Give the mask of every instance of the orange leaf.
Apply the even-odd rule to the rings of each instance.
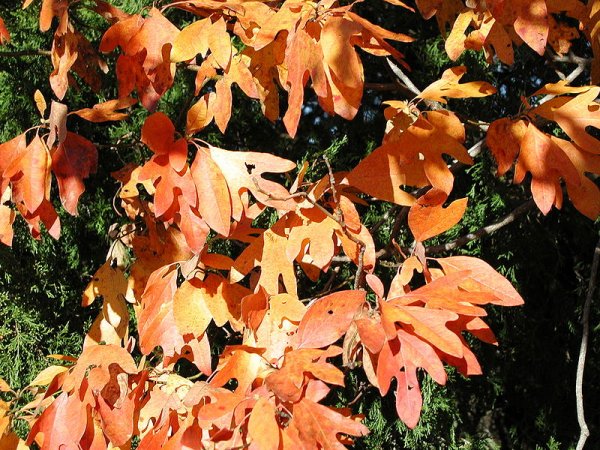
[[[447,197],[446,193],[437,189],[432,189],[419,198],[416,204],[411,207],[408,217],[408,224],[416,240],[423,241],[442,233],[448,230],[459,222],[464,214],[467,206],[467,198],[457,200],[451,203],[447,208],[443,208],[442,206]]]
[[[125,119],[129,117],[128,113],[122,112],[117,112],[130,107],[137,103],[137,101],[131,97],[125,97],[120,99],[108,101],[94,105],[93,108],[87,108],[71,112],[86,120],[97,123],[109,121],[117,121]]]
[[[337,292],[321,298],[314,302],[309,308],[299,326],[296,338],[296,348],[321,348],[326,346],[332,344],[345,334],[353,320],[354,316],[358,310],[364,303],[366,299],[366,293],[363,291],[358,291],[350,290]]]
[[[84,348],[82,353],[73,367],[65,377],[62,385],[63,391],[70,392],[80,387],[84,378],[88,377],[91,367],[98,370],[96,372],[99,376],[94,381],[94,385],[90,384],[90,388],[101,390],[111,381],[110,366],[114,364],[118,365],[123,371],[129,374],[134,374],[138,372],[135,362],[129,352],[121,347],[113,345],[97,345]]]
[[[458,83],[467,70],[465,66],[458,66],[446,70],[442,75],[441,79],[433,83],[427,87],[417,96],[418,98],[427,99],[446,104],[447,102],[445,98],[471,98],[488,96],[495,93],[496,89],[487,82],[478,82]]]
[[[534,50],[540,55],[544,54],[548,37],[549,28],[548,17],[548,12],[546,4],[546,0],[517,0],[514,7],[517,13],[517,17],[514,23],[514,27],[517,34]]]
[[[52,170],[57,179],[61,200],[63,205],[68,212],[73,215],[77,215],[77,205],[79,197],[85,190],[83,180],[96,171],[98,156],[96,147],[88,140],[76,134],[68,132],[64,143],[60,144],[52,154]]]
[[[120,345],[125,337],[128,325],[129,315],[126,305],[125,298],[127,287],[127,281],[121,269],[111,267],[111,262],[107,261],[98,270],[84,292],[82,300],[82,306],[90,306],[98,296],[103,298],[102,310],[88,332],[86,338],[85,345],[104,343]]]
[[[186,124],[186,135],[190,136],[203,129],[213,120],[214,114],[213,109],[210,107],[214,101],[215,93],[206,94],[188,110]]]
[[[497,299],[496,301],[490,301],[490,303],[506,306],[517,306],[523,304],[523,300],[509,281],[495,270],[487,263],[477,258],[465,256],[454,256],[456,257],[438,258],[436,260],[442,267],[445,273],[449,274],[461,271],[469,271],[464,281],[460,283],[460,287],[466,291],[471,292],[485,292],[493,294]]]
[[[25,206],[30,213],[34,213],[45,199],[49,199],[50,179],[50,170],[51,160],[47,147],[37,135],[24,152],[20,158],[13,160],[11,164],[5,169],[3,176],[11,180],[13,188],[13,200],[16,202],[23,202]]]
[[[200,214],[210,227],[223,236],[228,236],[230,229],[230,224],[232,211],[231,206],[231,199],[226,179],[218,166],[205,149],[199,149],[193,162],[191,168],[191,174],[197,189],[198,201],[198,210]]]
[[[392,324],[397,322],[403,324],[411,326],[414,334],[424,339],[440,350],[450,355],[458,357],[462,357],[463,351],[463,346],[458,336],[447,327],[447,323],[456,320],[459,316],[455,313],[445,310],[428,309],[418,306],[403,306],[390,303],[382,300],[380,303],[382,310],[382,319],[385,328],[387,323]],[[394,330],[388,324],[386,332],[388,339],[396,334]]]
[[[268,294],[273,295],[280,293],[280,276],[287,292],[296,295],[297,283],[293,262],[288,259],[286,252],[288,240],[285,234],[286,216],[285,216],[269,229],[265,231],[257,238],[239,255],[230,271],[230,280],[237,283],[255,267],[260,266],[261,270],[258,285],[262,286]]]
[[[379,353],[386,340],[385,334],[381,328],[380,324],[373,320],[368,318],[360,318],[355,321],[361,341],[370,352],[374,354]]]
[[[291,348],[298,325],[305,313],[306,308],[298,298],[289,294],[280,294],[269,297],[268,304],[256,305],[259,307],[251,311],[245,311],[247,319],[245,321],[251,330],[254,324],[254,333],[249,334],[244,340],[245,344],[265,349],[262,357],[271,364],[276,365],[280,363],[281,359]],[[244,297],[242,308],[249,306],[246,301],[261,294]]]
[[[260,449],[271,450],[278,450],[280,439],[279,426],[275,418],[276,411],[274,405],[265,397],[261,397],[254,406],[250,415],[248,426],[248,433],[254,442]]]
[[[509,118],[501,118],[491,123],[488,129],[486,137],[486,143],[495,158],[498,165],[498,175],[501,176],[507,172],[513,164],[519,152],[521,146],[521,142],[527,130],[527,125],[524,121],[520,120],[515,121]]]
[[[0,208],[0,242],[8,246],[12,246],[13,234],[13,230],[12,225],[15,219],[16,215],[15,211],[8,206],[1,203]]]
[[[63,16],[67,14],[67,10],[69,5],[69,0],[43,0],[40,13],[40,30],[44,32],[49,30],[51,26],[53,17],[56,17],[63,21]],[[28,4],[29,3],[24,3],[24,9]]]
[[[547,135],[530,123],[521,143],[521,149],[516,166],[514,179],[516,183],[522,182],[527,172],[531,173],[532,177],[531,186],[533,197],[540,211],[547,214],[554,204],[559,209],[562,205],[562,190],[560,182],[561,177],[569,184],[579,184],[579,175],[576,169],[567,156],[555,142]]]
[[[574,142],[584,150],[594,154],[600,154],[600,140],[590,134],[585,130],[589,127],[600,129],[600,104],[594,100],[600,95],[600,87],[595,86],[581,93],[575,97],[562,96],[554,98],[531,110],[530,114],[533,118],[537,114],[551,121],[555,121]]]
[[[82,439],[86,428],[88,416],[86,412],[86,405],[83,404],[78,395],[68,395],[64,391],[47,407],[33,425],[27,440],[27,445],[31,445],[35,438],[41,433],[43,434],[43,443],[40,450],[48,450],[63,447],[67,447],[78,448],[80,440]]]
[[[171,48],[170,61],[175,63],[192,59],[199,53],[205,58],[209,48],[208,36],[210,32],[211,22],[209,18],[196,21],[184,28],[176,37]]]
[[[173,304],[174,319],[178,330],[183,335],[190,333],[197,337],[202,335],[212,320],[212,314],[206,303],[206,299],[203,295],[202,287],[202,283],[198,278],[194,278],[184,282],[177,290],[174,295]]]
[[[297,166],[291,161],[266,153],[234,151],[229,151],[210,146],[209,149],[211,158],[219,167],[225,178],[231,194],[232,210],[232,216],[234,220],[240,220],[244,209],[241,197],[248,190],[260,203],[280,209],[294,209],[296,203],[291,200],[275,200],[270,198],[287,198],[290,194],[281,184],[262,178],[263,173],[284,173],[293,169]]]
[[[271,373],[266,377],[265,382],[266,386],[280,399],[285,402],[297,402],[303,395],[304,388],[310,381],[307,375],[309,374],[313,377],[326,383],[333,384],[340,386],[344,386],[344,375],[338,368],[331,364],[326,362],[326,358],[337,356],[342,350],[338,347],[331,347],[326,350],[308,349],[293,350],[285,354],[285,358],[280,369]]]
[[[139,342],[142,353],[147,355],[158,346],[162,347],[165,355],[171,356],[183,347],[184,343],[183,337],[178,331],[175,321],[173,310],[173,297],[177,287],[177,270],[172,270],[171,266],[165,266],[153,272],[150,276],[141,299],[141,309],[138,314],[138,320]]]
[[[148,117],[144,123],[141,134],[141,141],[145,144],[158,155],[167,155],[171,166],[177,172],[183,170],[187,160],[187,144],[185,139],[181,138],[176,141],[174,137],[176,130],[170,119],[163,113],[157,112]]]
[[[316,448],[320,447],[330,449],[341,450],[347,448],[339,442],[337,435],[341,433],[353,436],[363,436],[368,434],[368,429],[359,422],[350,418],[344,416],[335,410],[311,401],[307,399],[303,399],[294,405],[293,412],[294,421],[298,429],[300,437],[306,448]]]
[[[376,149],[356,166],[347,176],[350,185],[378,198],[403,205],[412,205],[415,199],[400,187],[411,186],[421,187],[430,184],[448,193],[452,190],[454,178],[442,156],[447,153],[465,164],[472,164],[472,160],[462,143],[464,139],[464,128],[456,116],[448,111],[430,111],[426,116],[422,115],[410,126],[405,130],[391,130],[382,146]]]
[[[10,34],[5,25],[4,21],[0,16],[0,45],[6,44],[10,42]]]

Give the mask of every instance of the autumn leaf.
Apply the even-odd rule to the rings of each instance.
[[[419,116],[417,120],[405,130],[391,130],[383,145],[375,150],[358,164],[347,176],[348,183],[373,197],[403,205],[411,205],[415,202],[413,196],[403,190],[402,186],[422,187],[429,184],[447,193],[451,191],[454,178],[441,154],[449,154],[465,164],[471,164],[472,160],[462,143],[465,139],[463,126],[455,115],[448,111],[432,111],[424,115]]]
[[[211,146],[208,148],[211,158],[220,169],[227,183],[231,197],[232,215],[233,220],[240,220],[244,209],[242,198],[245,192],[249,192],[261,203],[279,209],[291,209],[295,208],[295,202],[289,199],[289,192],[280,184],[263,178],[264,173],[285,173],[295,168],[295,164],[290,161],[267,153],[249,152],[237,152],[225,150]]]
[[[382,320],[388,338],[395,336],[396,332],[392,324],[399,323],[410,326],[412,332],[445,353],[457,357],[461,357],[463,353],[462,344],[458,336],[451,331],[447,326],[448,322],[458,319],[458,314],[445,310],[426,309],[419,306],[405,306],[398,302],[390,302],[380,301],[381,308]]]
[[[10,34],[5,25],[4,21],[0,16],[0,45],[2,45],[6,44],[10,42]]]
[[[502,176],[511,168],[520,150],[522,140],[527,130],[527,124],[523,121],[519,120],[515,121],[508,118],[502,118],[491,123],[488,129],[486,137],[486,143],[493,155],[498,165],[498,175]]]
[[[58,396],[36,421],[32,427],[26,443],[29,447],[34,441],[34,440],[40,433],[43,434],[43,440],[38,442],[42,450],[48,450],[65,446],[71,446],[76,448],[82,438],[86,428],[87,420],[86,408],[77,395],[68,395],[65,391]]]
[[[109,121],[115,121],[124,120],[130,116],[125,112],[119,112],[119,110],[123,110],[132,106],[138,101],[130,97],[125,97],[117,100],[111,100],[94,105],[93,108],[86,108],[71,112],[88,121],[98,123]]]
[[[57,179],[61,201],[66,210],[73,215],[77,215],[77,206],[79,198],[85,190],[83,180],[88,177],[97,170],[98,156],[96,146],[86,139],[74,133],[68,132],[63,143],[59,144],[52,153],[52,170]]]
[[[293,262],[288,260],[286,252],[288,240],[285,234],[286,217],[283,217],[274,225],[259,236],[239,255],[231,269],[230,278],[231,282],[238,282],[254,268],[260,266],[261,270],[257,284],[263,287],[268,294],[274,295],[280,293],[280,277],[287,293],[296,294],[297,284]]]
[[[178,331],[173,310],[173,297],[177,288],[177,271],[170,266],[166,266],[156,270],[150,276],[141,299],[141,309],[137,315],[139,323],[140,348],[144,355],[153,351],[155,347],[160,346],[167,356],[171,356],[185,345],[183,337]]]
[[[136,88],[140,96],[140,101],[144,107],[151,111],[155,109],[159,99],[172,84],[175,71],[175,65],[171,63],[169,56],[171,46],[179,31],[170,21],[166,19],[158,9],[152,7],[148,16],[143,18],[139,15],[122,17],[105,32],[100,45],[100,51],[107,53],[113,51],[118,45],[124,53],[117,59],[117,75],[119,79],[119,98],[128,97]]]
[[[47,147],[37,135],[18,159],[14,159],[10,165],[4,171],[3,176],[11,180],[13,191],[13,200],[16,202],[22,202],[29,213],[33,213],[41,206],[43,201],[49,198],[51,158]]]
[[[433,83],[424,89],[416,98],[419,98],[436,101],[442,103],[447,103],[446,98],[472,98],[488,96],[495,93],[496,89],[487,82],[476,82],[458,83],[467,70],[465,66],[459,66],[447,70],[443,72],[441,79]]]
[[[130,353],[121,347],[113,345],[96,345],[85,348],[76,363],[65,377],[63,382],[62,387],[65,392],[71,392],[75,389],[81,386],[83,379],[94,374],[98,377],[91,379],[91,383],[90,388],[100,390],[106,386],[111,380],[110,371],[110,367],[114,364],[119,366],[125,373],[134,374],[138,372],[137,367]]]
[[[573,141],[576,144],[584,150],[596,154],[600,154],[600,141],[587,131],[587,127],[600,128],[600,104],[594,100],[600,95],[600,87],[594,87],[574,97],[562,96],[556,97],[531,110],[530,114],[532,118],[539,115],[548,120],[556,122]]]
[[[277,365],[283,356],[292,349],[297,328],[306,311],[305,305],[295,296],[288,294],[281,294],[270,296],[266,302],[260,302],[261,299],[265,300],[265,293],[245,296],[242,300],[242,318],[248,330],[244,339],[244,344],[265,349],[262,355],[265,360],[272,364]]]
[[[549,31],[548,14],[546,0],[517,0],[514,6],[517,16],[513,26],[516,32],[523,40],[527,44],[540,55],[544,55]]]
[[[197,189],[198,201],[198,210],[200,214],[210,227],[222,235],[227,236],[230,230],[230,224],[232,213],[232,202],[229,189],[226,178],[219,167],[213,160],[209,153],[206,149],[200,148],[197,152],[191,167],[191,174]]]
[[[170,119],[163,113],[157,112],[147,118],[142,128],[141,137],[142,142],[148,146],[157,155],[166,155],[172,168],[178,172],[182,171],[185,165],[187,158],[187,142],[182,138],[176,140],[174,136],[176,132],[175,128]]]
[[[301,399],[303,395],[303,388],[308,384],[311,379],[317,379],[326,383],[340,386],[344,386],[344,377],[342,372],[332,364],[326,362],[326,358],[337,356],[342,351],[337,347],[331,347],[327,350],[307,349],[300,349],[291,351],[286,354],[280,369],[272,372],[265,379],[265,385],[282,401],[295,403]]]
[[[6,205],[2,204],[0,207],[0,242],[8,246],[12,246],[13,236],[13,230],[12,226],[15,219],[16,215],[15,211]]]
[[[102,297],[103,301],[102,309],[86,336],[86,346],[92,342],[96,344],[103,342],[110,344],[121,345],[127,331],[129,316],[125,300],[125,295],[127,288],[127,281],[123,272],[120,268],[113,268],[110,261],[106,261],[98,270],[84,291],[82,301],[82,306],[90,306],[97,297]]]
[[[273,404],[266,397],[261,397],[254,406],[250,415],[248,426],[248,433],[252,439],[261,449],[270,450],[278,450],[280,440],[279,431],[279,427],[275,417],[276,411]]]
[[[490,303],[506,306],[518,306],[523,304],[523,300],[509,281],[495,270],[488,264],[480,259],[466,256],[456,256],[445,258],[437,258],[436,260],[442,267],[446,274],[450,274],[459,271],[468,271],[468,274],[460,284],[461,288],[468,292],[485,292],[493,294],[497,300],[491,300]]]
[[[364,291],[340,291],[321,298],[311,305],[300,323],[296,338],[296,348],[321,348],[334,343],[347,331],[354,317],[360,306],[364,304],[366,297]]]
[[[445,193],[436,189],[432,189],[418,199],[418,201],[411,207],[408,217],[408,224],[416,240],[423,241],[446,231],[459,222],[464,214],[467,204],[467,198],[454,201],[446,208],[441,207],[448,196]]]
[[[311,448],[316,448],[320,446],[324,448],[337,449],[345,449],[346,447],[339,442],[337,435],[343,433],[352,436],[363,436],[368,433],[368,429],[359,422],[350,418],[344,416],[335,410],[311,401],[307,399],[304,399],[294,405],[293,416],[299,431],[299,434],[305,445]]]

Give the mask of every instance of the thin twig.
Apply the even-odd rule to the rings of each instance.
[[[576,397],[577,417],[580,429],[580,434],[576,449],[583,450],[587,439],[590,434],[588,426],[585,419],[585,414],[583,402],[583,378],[589,338],[589,326],[591,306],[591,302],[596,289],[598,269],[600,264],[600,238],[595,246],[588,288],[583,310],[582,325],[582,336],[577,366],[576,379]]]
[[[343,214],[340,207],[339,200],[335,186],[335,178],[332,169],[331,165],[327,156],[323,154],[323,158],[328,170],[328,172],[330,187],[335,207],[335,214],[338,218],[338,222],[343,221]]]
[[[18,51],[6,51],[0,52],[0,57],[13,57],[34,56],[51,56],[51,51],[45,50],[20,50]]]
[[[357,245],[359,251],[356,271],[354,283],[354,289],[357,290],[362,288],[364,279],[363,275],[364,265],[364,256],[366,249],[365,243],[353,234],[347,227],[343,213],[340,206],[339,199],[335,186],[335,179],[331,165],[327,156],[323,154],[323,158],[327,166],[331,192],[334,201],[336,222],[340,225],[344,233],[351,241]]]
[[[497,222],[483,227],[474,232],[461,237],[451,242],[435,246],[427,247],[427,254],[433,254],[453,250],[463,246],[470,242],[492,234],[516,220],[520,216],[529,211],[535,204],[533,200],[529,200],[516,208]]]
[[[563,78],[568,83],[566,84],[571,84],[586,68],[586,64],[587,60],[582,61],[578,62],[576,68],[567,76]],[[548,94],[538,101],[540,105],[556,97],[556,94]]]
[[[421,92],[401,69],[401,68],[394,63],[390,58],[386,58],[386,60],[390,69],[396,77],[402,81],[410,91],[416,95],[419,95]]]
[[[587,66],[591,65],[592,58],[587,58],[581,57],[574,55],[571,51],[566,55],[556,55],[550,54],[549,57],[553,62],[568,63],[572,63]]]

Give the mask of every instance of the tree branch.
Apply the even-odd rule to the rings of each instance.
[[[409,90],[416,95],[419,95],[421,92],[408,77],[400,68],[400,67],[393,63],[390,58],[386,58],[386,60],[390,69],[397,78],[402,81]]]
[[[595,247],[586,297],[583,310],[582,323],[582,335],[576,375],[576,397],[577,417],[580,429],[580,434],[576,449],[583,450],[586,441],[590,434],[585,418],[585,414],[583,402],[583,378],[589,338],[589,327],[591,303],[596,287],[598,270],[600,263],[600,238]]]
[[[568,62],[575,62],[577,65],[573,71],[568,75],[566,76],[559,74],[563,80],[566,80],[568,84],[571,84],[586,68],[590,61],[587,59],[576,57],[573,54],[572,57],[577,59]],[[556,97],[556,94],[549,94],[540,99],[539,104],[542,104]]]
[[[452,250],[463,246],[470,242],[492,234],[511,223],[519,217],[529,211],[535,204],[532,198],[516,208],[497,222],[483,227],[472,233],[468,234],[448,243],[435,246],[427,247],[427,254],[433,254]]]
[[[6,51],[0,52],[0,57],[12,57],[35,56],[51,56],[51,51],[45,50],[28,50],[10,51]]]

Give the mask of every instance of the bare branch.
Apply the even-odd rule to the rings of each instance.
[[[570,84],[586,69],[589,60],[577,57],[577,65],[573,71],[570,74],[563,78],[565,80]],[[549,94],[540,99],[539,104],[542,104],[556,97],[556,94]]]
[[[392,62],[390,58],[386,58],[389,67],[396,77],[403,82],[410,91],[416,95],[419,95],[421,92],[401,69],[396,64]]]
[[[585,414],[583,402],[583,378],[589,338],[589,326],[591,306],[591,302],[596,289],[598,269],[600,264],[600,238],[595,247],[586,297],[583,310],[582,323],[582,335],[576,375],[576,397],[577,417],[580,429],[580,434],[576,449],[583,450],[587,439],[590,434],[585,418]]]
[[[535,204],[533,200],[529,200],[519,206],[514,210],[495,223],[483,227],[474,232],[461,237],[451,242],[442,245],[432,246],[427,248],[427,253],[432,254],[439,253],[452,250],[463,246],[470,242],[492,234],[511,223],[519,217],[529,211]]]
[[[35,56],[51,56],[51,51],[38,49],[39,50],[35,50],[30,50],[7,51],[0,52],[0,57],[14,57]]]
[[[328,174],[330,186],[331,191],[335,208],[335,214],[338,219],[337,221],[340,222],[343,218],[343,214],[340,208],[338,195],[335,186],[335,178],[332,169],[331,165],[327,156],[323,154],[323,158],[328,170]]]
[[[566,55],[560,55],[552,54],[548,55],[550,60],[554,62],[565,63],[572,63],[580,65],[587,66],[591,65],[592,58],[587,58],[581,57],[574,55],[571,51]]]

